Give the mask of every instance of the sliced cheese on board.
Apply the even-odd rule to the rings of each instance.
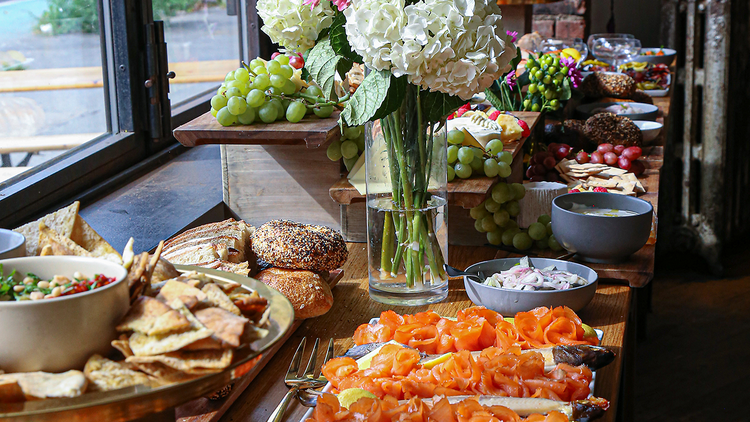
[[[455,129],[463,131],[465,135],[465,139],[463,145],[479,147],[483,149],[488,142],[493,139],[501,139],[502,135],[502,127],[496,122],[483,116],[483,114],[474,113],[468,116],[465,116],[471,112],[467,112],[464,116],[448,120],[447,127],[449,131]]]

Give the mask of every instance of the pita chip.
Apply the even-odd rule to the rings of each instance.
[[[89,358],[84,369],[84,374],[90,383],[89,388],[90,391],[108,391],[138,385],[153,385],[152,380],[145,374],[131,369],[122,363],[109,360],[99,355],[95,354]]]
[[[190,328],[191,324],[186,317],[159,300],[146,296],[142,296],[137,299],[121,322],[117,327],[117,331],[132,331],[148,335],[160,335],[183,330]]]
[[[7,379],[3,380],[0,380],[0,403],[12,403],[21,402],[25,401],[25,397],[23,391],[18,383],[16,379]]]
[[[40,372],[16,373],[0,375],[0,385],[9,381],[13,381],[17,382],[27,400],[33,400],[37,399],[75,397],[80,396],[86,389],[88,382],[82,371],[72,370],[62,373],[50,373]]]
[[[13,230],[24,235],[26,239],[26,256],[37,256],[41,250],[39,243],[39,223],[43,223],[57,232],[63,237],[70,238],[74,228],[75,223],[75,219],[79,211],[80,203],[77,201],[68,206],[34,221],[32,221]]]
[[[122,258],[118,252],[91,227],[80,215],[76,214],[74,228],[69,238],[89,252],[92,256],[102,258],[122,265]]]
[[[129,341],[127,335],[121,335],[119,339],[111,341],[111,344],[114,348],[121,352],[124,357],[127,357],[135,355],[129,345]]]
[[[203,374],[190,374],[174,369],[159,362],[145,363],[135,363],[131,363],[138,369],[154,378],[156,383],[159,385],[166,385],[183,382],[196,378]]]
[[[190,327],[187,330],[177,333],[157,335],[148,335],[136,332],[131,335],[129,339],[129,344],[135,356],[148,356],[161,354],[176,351],[194,342],[211,336],[213,332],[205,327],[185,306],[178,298],[171,305],[171,307],[187,318],[190,323]]]
[[[168,280],[160,290],[156,298],[166,303],[171,303],[176,299],[180,299],[189,309],[199,302],[205,301],[207,298],[206,294],[200,290],[187,284],[174,280]]]
[[[204,301],[210,306],[217,307],[225,310],[237,316],[241,316],[241,311],[218,285],[212,283],[204,285],[201,291],[205,293],[208,298]]]
[[[93,256],[88,252],[69,238],[62,235],[53,229],[47,227],[44,222],[39,222],[39,232],[38,247],[51,252],[51,255],[71,255],[89,257]]]
[[[127,358],[126,362],[138,364],[159,362],[178,371],[190,373],[190,371],[195,371],[192,373],[199,373],[203,370],[219,370],[228,367],[231,363],[233,355],[233,351],[229,349],[225,350],[211,350],[181,351],[173,352],[162,355],[140,357],[136,356]]]
[[[220,308],[206,308],[195,312],[195,317],[210,330],[214,332],[213,337],[217,338],[231,347],[239,347],[241,337],[248,319],[236,315]]]

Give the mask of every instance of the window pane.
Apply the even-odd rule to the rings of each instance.
[[[107,131],[107,119],[105,105],[105,79],[102,72],[98,14],[95,0],[19,0],[0,3],[0,151],[3,169],[0,173],[1,181],[26,168],[32,167],[50,159]]]
[[[224,79],[226,73],[237,68],[239,61],[239,36],[237,16],[228,16],[226,1],[207,0],[153,0],[154,20],[164,20],[165,36],[168,52],[169,69],[177,74],[170,82],[170,99],[173,106],[190,98],[216,88]]]

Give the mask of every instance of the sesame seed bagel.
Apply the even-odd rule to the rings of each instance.
[[[273,220],[262,225],[252,234],[252,247],[257,257],[275,267],[316,271],[330,271],[341,267],[346,261],[348,257],[348,250],[341,234],[325,226],[310,225],[284,220]]]

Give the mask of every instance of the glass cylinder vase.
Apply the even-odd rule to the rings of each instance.
[[[443,267],[447,260],[448,244],[446,187],[447,181],[447,154],[445,121],[431,122],[423,118],[426,114],[422,109],[417,88],[409,86],[404,100],[399,109],[381,119],[366,124],[366,148],[367,223],[369,289],[371,300],[393,305],[417,306],[445,300],[448,292],[448,277]]]

